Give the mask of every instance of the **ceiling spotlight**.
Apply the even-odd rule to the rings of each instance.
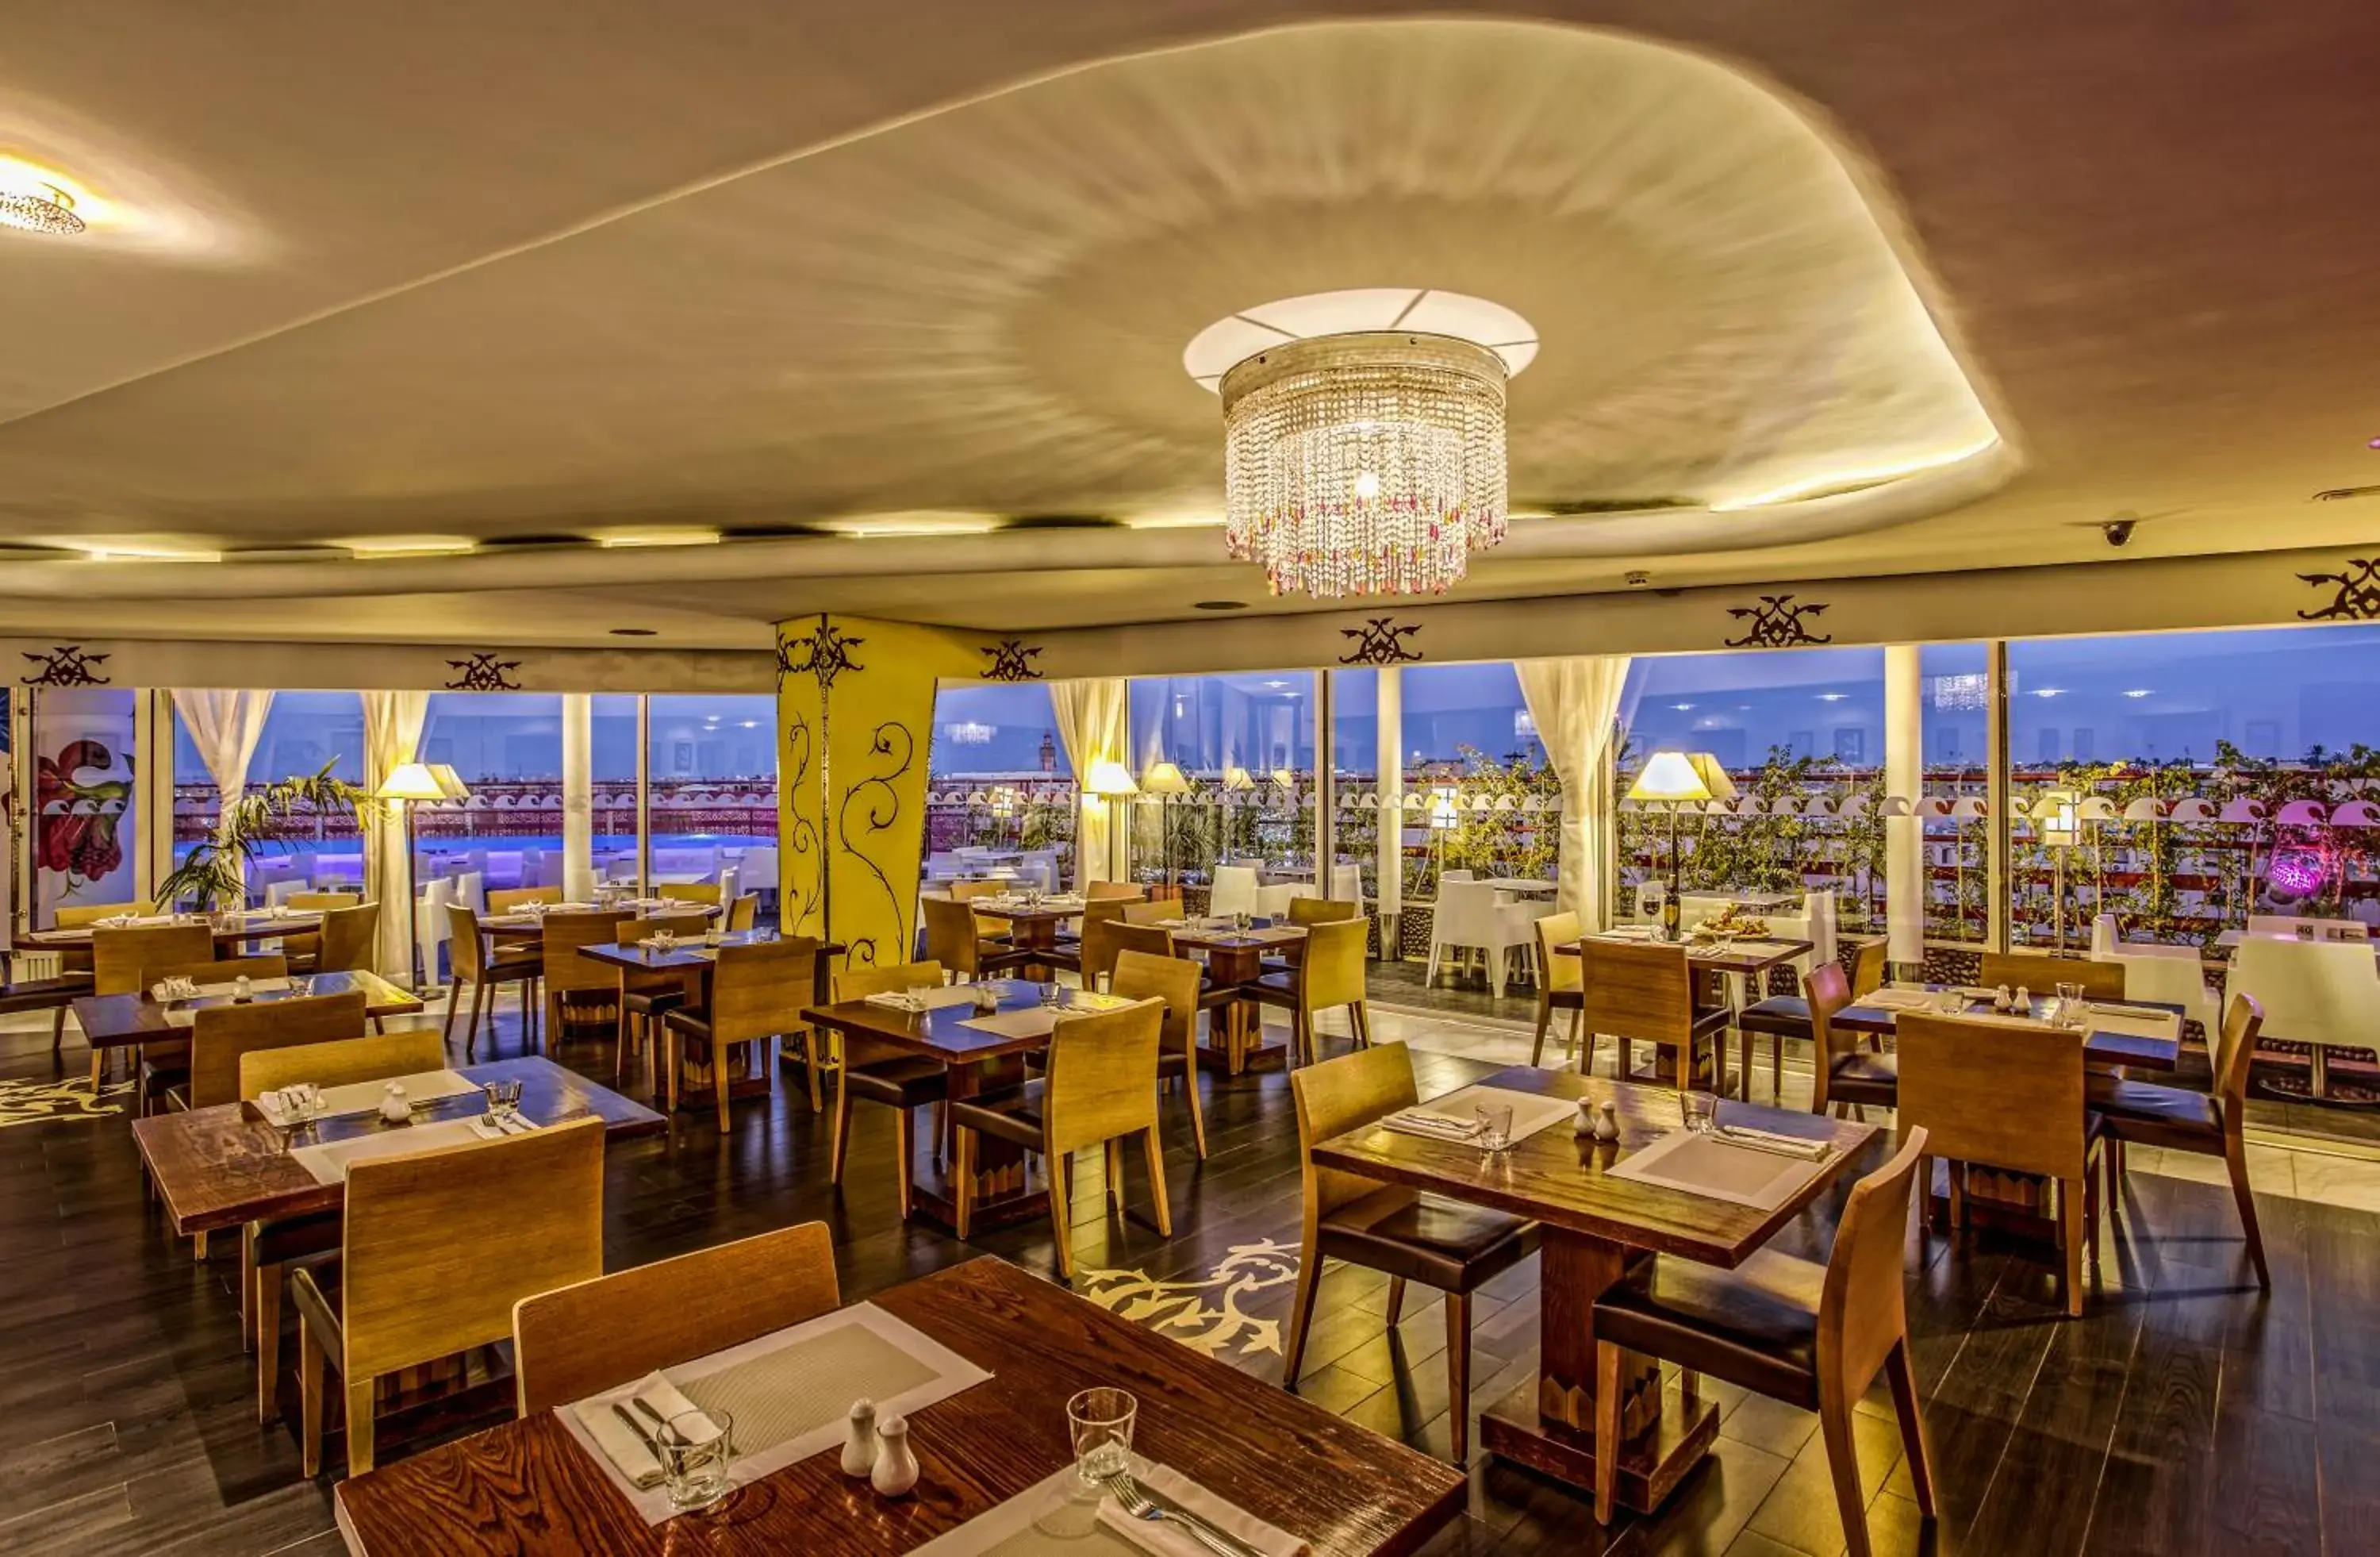
[[[1691,711],[1695,705],[1691,702],[1680,702],[1670,705],[1673,711],[1683,712]]]
[[[1849,695],[1841,692],[1826,692],[1815,695],[1818,700],[1832,702],[1838,702],[1845,699]]]
[[[2042,687],[2034,690],[2034,696],[2044,699],[2051,699],[2063,694],[2066,689],[2052,687]]]
[[[2128,699],[2143,699],[2152,695],[2153,689],[2147,688],[2131,688],[2124,690],[2122,695]]]
[[[69,237],[85,233],[87,225],[75,212],[75,199],[54,184],[39,183],[27,189],[0,190],[0,225],[50,236]]]

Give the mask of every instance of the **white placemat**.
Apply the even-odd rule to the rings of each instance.
[[[1664,1186],[1699,1197],[1767,1210],[1776,1210],[1823,1170],[1830,1160],[1813,1162],[1728,1143],[1717,1137],[1679,1129],[1604,1170],[1610,1176]]]
[[[348,1167],[358,1160],[402,1155],[481,1140],[469,1120],[447,1120],[400,1126],[390,1125],[375,1133],[340,1141],[292,1149],[289,1154],[321,1184],[345,1183]]]
[[[725,1409],[734,1418],[734,1480],[743,1485],[844,1442],[849,1408],[860,1397],[873,1401],[879,1418],[909,1415],[990,1379],[991,1374],[875,1305],[863,1302],[664,1371],[667,1381],[701,1410]],[[650,1526],[672,1516],[665,1486],[639,1490],[604,1453],[579,1420],[579,1407],[626,1400],[647,1381],[640,1381],[556,1410],[558,1418]]]
[[[1853,1001],[1854,1005],[1892,1012],[1931,1010],[1934,1005],[1935,994],[1925,990],[1894,986],[1874,990]]]
[[[1051,1035],[1061,1010],[1039,1006],[1033,1006],[982,1015],[960,1022],[963,1027],[1004,1038],[1018,1039],[1048,1038]]]
[[[1575,1118],[1576,1104],[1573,1100],[1475,1084],[1418,1104],[1410,1112],[1439,1118],[1467,1130],[1476,1125],[1476,1111],[1480,1106],[1510,1104],[1514,1112],[1511,1138],[1514,1144],[1560,1121]],[[1439,1138],[1434,1132],[1413,1131],[1431,1138]]]
[[[151,999],[161,1002],[173,999],[229,996],[237,993],[237,982],[210,982],[195,986],[190,995],[175,997],[161,993],[163,984],[153,985],[150,989]],[[252,993],[271,993],[287,991],[291,987],[291,980],[285,977],[269,977],[251,979],[249,987]]]
[[[1208,1551],[1184,1530],[1129,1520],[1110,1498],[1090,1495],[1072,1464],[956,1528],[912,1550],[908,1557],[1211,1557]],[[1134,1478],[1147,1490],[1160,1495],[1269,1557],[1298,1557],[1311,1551],[1306,1542],[1256,1517],[1171,1468],[1134,1454],[1131,1464]]]
[[[971,985],[949,985],[927,989],[920,991],[883,991],[864,997],[864,1003],[881,1008],[912,1013],[952,1005],[973,1003],[975,992]]]
[[[450,1069],[329,1088],[321,1091],[322,1110],[307,1117],[316,1119],[376,1110],[390,1079],[404,1087],[409,1100],[416,1102],[479,1092],[480,1086]],[[280,1126],[291,1123],[275,1094],[266,1093],[254,1101],[269,1122]]]

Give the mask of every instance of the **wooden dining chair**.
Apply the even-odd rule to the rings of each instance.
[[[449,1040],[465,982],[472,985],[473,998],[466,1041],[466,1061],[476,1057],[476,1042],[484,1012],[493,1052],[495,1014],[490,992],[506,983],[518,984],[524,1052],[533,1052],[537,1042],[538,986],[544,974],[541,952],[537,943],[496,940],[482,928],[477,912],[463,903],[446,905],[450,922],[449,962],[451,978],[443,1032]]]
[[[138,1049],[136,1113],[145,1115],[162,1106],[186,1109],[192,1044],[185,1036],[141,1044]],[[277,953],[144,967],[142,984],[144,990],[171,979],[186,977],[198,985],[232,984],[244,976],[253,981],[285,978],[289,970],[285,957]]]
[[[815,937],[792,938],[718,947],[707,987],[707,1004],[700,1009],[680,1006],[662,1018],[668,1051],[663,1056],[665,1108],[675,1110],[682,1052],[689,1047],[710,1067],[720,1134],[730,1134],[728,1059],[731,1050],[741,1045],[747,1051],[747,1074],[764,1078],[774,1072],[774,1042],[783,1035],[807,1035],[808,1025],[800,1014],[812,996],[820,944]]]
[[[370,971],[372,967],[381,905],[375,901],[356,903],[324,909],[311,960],[292,962],[296,970],[308,973]]]
[[[194,1014],[186,1107],[194,1110],[239,1101],[244,1095],[241,1081],[243,1060],[251,1052],[291,1045],[308,1045],[360,1038],[366,1035],[366,997],[360,990],[336,993],[199,1007]]]
[[[91,937],[93,994],[140,994],[156,981],[149,970],[212,962],[215,954],[212,927],[202,923],[135,927],[94,927]],[[144,1063],[155,1073],[167,1077],[159,1089],[177,1083],[177,1073],[187,1062],[187,1041],[179,1038],[144,1044],[130,1066],[138,1082]],[[103,1077],[105,1052],[94,1046],[91,1052],[91,1089],[95,1096]],[[146,1092],[135,1108],[145,1113]]]
[[[1121,916],[1124,923],[1138,926],[1157,925],[1163,921],[1180,919],[1184,912],[1180,899],[1154,900],[1125,900]]]
[[[687,979],[679,971],[617,969],[617,986],[621,1017],[614,1051],[613,1085],[621,1084],[627,1057],[639,1056],[644,1060],[647,1094],[658,1097],[662,1084],[658,1058],[662,1046],[660,1024],[669,1012],[688,1004]],[[627,919],[615,928],[621,944],[638,944],[657,930],[667,929],[674,933],[685,929],[682,917],[665,916],[660,918],[643,918]]]
[[[1978,984],[1987,989],[2005,984],[2010,988],[2026,987],[2034,993],[2048,995],[2059,982],[2080,983],[2087,1000],[2122,1001],[2126,992],[2126,974],[2122,963],[2092,961],[2070,957],[1985,952],[1982,954]]]
[[[1050,1039],[1044,1077],[1001,1098],[952,1101],[948,1111],[956,1137],[954,1231],[963,1242],[970,1234],[980,1137],[990,1135],[1042,1155],[1060,1279],[1071,1283],[1075,1269],[1070,1231],[1072,1152],[1094,1147],[1103,1148],[1108,1206],[1122,1210],[1121,1146],[1125,1137],[1139,1134],[1144,1143],[1156,1223],[1160,1236],[1171,1237],[1172,1223],[1159,1134],[1157,1073],[1166,1007],[1161,1000],[1150,999],[1104,1012],[1057,1017]]]
[[[867,1101],[892,1109],[896,1124],[895,1161],[901,1217],[907,1221],[914,1207],[914,1109],[930,1104],[944,1110],[948,1096],[947,1067],[932,1057],[908,1054],[856,1037],[834,1034],[832,1059],[839,1076],[831,1149],[831,1183],[841,1186],[855,1101]],[[833,974],[832,999],[837,1003],[862,1000],[869,995],[942,986],[946,975],[939,963],[926,961],[880,967],[839,969]],[[934,1133],[938,1157],[946,1123],[939,1117]]]
[[[520,1299],[513,1314],[516,1410],[522,1418],[557,1408],[833,1311],[841,1303],[832,1237],[824,1222],[808,1222],[619,1271]]]
[[[1889,972],[1888,941],[1881,936],[1857,942],[1853,948],[1853,957],[1849,987],[1852,999],[1855,1002],[1887,983]]]
[[[1086,903],[1104,901],[1145,901],[1148,897],[1147,888],[1138,882],[1094,881],[1085,885],[1084,895]]]
[[[1125,929],[1121,917],[1123,903],[1112,901],[1087,905],[1075,961],[1080,985],[1084,990],[1096,991],[1106,988],[1123,946]]]
[[[758,892],[741,894],[727,906],[723,929],[729,932],[749,931],[757,927],[760,897]]]
[[[1677,1364],[1691,1404],[1702,1374],[1817,1414],[1848,1557],[1869,1557],[1874,1549],[1866,1519],[1866,1488],[1858,1466],[1854,1424],[1857,1408],[1880,1371],[1888,1380],[1914,1501],[1925,1520],[1937,1514],[1932,1468],[1920,1407],[1906,1312],[1904,1259],[1911,1201],[1926,1161],[1927,1131],[1907,1129],[1896,1156],[1853,1186],[1841,1213],[1830,1254],[1823,1265],[1763,1248],[1732,1271],[1666,1255],[1654,1259],[1647,1281],[1621,1281],[1596,1300],[1590,1312],[1597,1356],[1597,1443],[1616,1444],[1621,1437],[1623,1356],[1629,1352]],[[1620,1454],[1599,1453],[1596,1457],[1596,1518],[1608,1526],[1612,1517]]]
[[[1536,981],[1536,1012],[1530,1064],[1541,1065],[1543,1050],[1555,1010],[1571,1012],[1567,1043],[1581,1074],[1592,1071],[1594,1037],[1584,1026],[1585,999],[1582,956],[1580,953],[1558,954],[1554,947],[1580,940],[1583,923],[1576,913],[1563,912],[1538,918],[1534,926],[1540,976]]]
[[[1455,1462],[1466,1460],[1469,1436],[1470,1297],[1480,1286],[1529,1257],[1539,1245],[1539,1224],[1504,1212],[1317,1165],[1313,1153],[1318,1144],[1417,1102],[1410,1052],[1402,1042],[1387,1042],[1293,1072],[1291,1077],[1299,1138],[1303,1203],[1300,1258],[1284,1364],[1284,1386],[1295,1390],[1326,1259],[1334,1258],[1389,1276],[1386,1326],[1396,1328],[1409,1280],[1445,1294],[1451,1437]]]
[[[530,904],[557,904],[564,901],[564,889],[558,884],[488,890],[485,894],[487,913],[492,917],[504,915]]]
[[[1165,1004],[1165,1015],[1157,1072],[1160,1087],[1169,1082],[1179,1082],[1186,1100],[1197,1158],[1204,1161],[1208,1154],[1197,1070],[1196,1026],[1201,1005],[1202,967],[1192,959],[1123,950],[1117,955],[1109,992],[1129,1000],[1160,999]]]
[[[927,958],[941,966],[949,974],[963,982],[995,974],[1021,966],[1038,955],[1014,950],[1004,941],[995,942],[983,937],[976,916],[963,900],[929,895],[923,898]]]
[[[609,1012],[616,1064],[624,1018],[620,995],[623,969],[579,955],[581,947],[616,943],[621,940],[624,927],[634,922],[635,915],[626,909],[548,913],[541,918],[538,942],[544,995],[543,1017],[548,1051],[556,1050],[568,1030],[568,1008],[577,1006],[587,1026],[601,1029],[604,1012]],[[575,1002],[565,999],[574,994],[581,998]]]
[[[1696,1011],[1693,973],[1682,945],[1607,940],[1590,936],[1582,942],[1582,1024],[1590,1048],[1599,1035],[1609,1033],[1618,1040],[1617,1076],[1625,1082],[1633,1073],[1633,1044],[1646,1040],[1670,1054],[1675,1069],[1674,1083],[1682,1089],[1694,1087],[1701,1047],[1710,1041],[1714,1089],[1724,1089],[1723,1038],[1731,1016],[1724,1007]]]
[[[1293,927],[1308,928],[1318,923],[1363,918],[1363,907],[1359,902],[1315,897],[1296,897],[1287,901],[1286,920]],[[1293,968],[1304,955],[1307,943],[1304,939],[1284,943],[1279,955],[1261,958],[1261,969],[1266,972],[1285,972]]]
[[[656,897],[665,901],[717,906],[722,902],[722,891],[721,884],[714,882],[661,883],[656,890]]]
[[[381,1378],[510,1338],[514,1306],[521,1299],[598,1276],[601,1273],[603,1122],[585,1117],[499,1140],[466,1142],[411,1154],[356,1160],[346,1172],[341,1254],[335,1264],[297,1270],[288,1285],[300,1320],[301,1464],[308,1478],[320,1472],[326,1366],[343,1379],[349,1475],[358,1477],[373,1468],[376,1384]]]
[[[1347,1007],[1355,1049],[1370,1046],[1366,974],[1366,926],[1360,918],[1318,922],[1309,928],[1304,955],[1292,969],[1263,974],[1242,992],[1262,1004],[1284,1007],[1291,1013],[1293,1052],[1309,1064],[1318,1058],[1316,1019],[1323,1011]]]
[[[2212,1095],[2180,1088],[2098,1074],[2085,1075],[2085,1101],[2102,1118],[2102,1156],[2109,1216],[2119,1217],[2126,1146],[2134,1144],[2223,1159],[2259,1285],[2269,1291],[2271,1281],[2245,1162],[2243,1130],[2246,1087],[2265,1015],[2255,997],[2243,992],[2230,998],[2214,1048],[2214,1089]]]
[[[1002,881],[971,879],[949,882],[947,895],[954,901],[966,902],[981,897],[1002,896],[1011,891],[1014,883]],[[976,916],[974,920],[978,939],[1004,945],[1011,938],[1009,921],[990,916]]]
[[[360,901],[360,893],[354,891],[333,890],[294,892],[279,905],[285,909],[323,914],[333,909],[349,907]],[[320,954],[321,931],[319,927],[282,935],[279,939],[279,949],[295,968],[310,971]]]
[[[1862,1046],[1859,1034],[1837,1026],[1834,1019],[1852,1004],[1848,979],[1840,962],[1828,962],[1812,968],[1803,980],[1803,1009],[1809,1020],[1814,1053],[1812,1113],[1837,1115],[1847,1107],[1863,1121],[1866,1106],[1896,1107],[1899,1095],[1898,1056]]]
[[[1911,1012],[1899,1016],[1895,1029],[1899,1065],[1898,1124],[1904,1136],[1920,1128],[1930,1135],[1929,1152],[1950,1162],[1949,1210],[1953,1228],[1965,1222],[1965,1165],[1976,1164],[2054,1180],[2067,1313],[2078,1317],[2082,1308],[2082,1269],[2086,1253],[2096,1254],[2096,1194],[2089,1162],[2099,1118],[2086,1110],[2082,1034],[2071,1029],[2035,1028]]]
[[[364,1082],[440,1071],[448,1068],[443,1041],[434,1028],[421,1028],[315,1042],[249,1050],[240,1057],[239,1096],[245,1101],[302,1081],[326,1089]]]

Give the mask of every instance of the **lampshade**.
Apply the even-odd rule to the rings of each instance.
[[[1702,780],[1711,799],[1732,800],[1737,797],[1738,791],[1725,767],[1716,755],[1708,752],[1695,752],[1688,755],[1688,760]]]
[[[430,772],[441,788],[443,797],[449,800],[464,800],[469,797],[470,792],[467,785],[460,778],[453,765],[446,763],[429,764]]]
[[[1122,763],[1111,760],[1099,760],[1093,762],[1084,787],[1085,793],[1094,796],[1110,797],[1128,796],[1137,792],[1137,786],[1131,773]]]
[[[1285,788],[1295,787],[1296,776],[1293,770],[1282,766],[1272,771],[1270,777],[1277,785]]]
[[[1228,790],[1245,791],[1254,788],[1254,780],[1248,770],[1243,766],[1226,764],[1222,779],[1223,787]]]
[[[1187,793],[1190,787],[1188,780],[1176,764],[1170,760],[1161,760],[1148,766],[1141,776],[1140,788],[1145,793],[1163,796]]]
[[[374,792],[373,798],[382,801],[407,802],[432,802],[451,797],[438,777],[428,765],[419,762],[407,762],[393,770]]]
[[[1689,755],[1670,749],[1653,752],[1631,785],[1626,797],[1642,802],[1698,802],[1718,797]]]
[[[2111,798],[2102,796],[2092,796],[2082,799],[2078,811],[2081,820],[2098,821],[2117,820],[2119,814]]]

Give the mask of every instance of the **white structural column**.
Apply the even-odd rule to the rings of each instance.
[[[571,902],[593,902],[591,758],[591,695],[584,693],[564,693],[562,699],[563,833],[564,872],[561,883],[565,897]]]
[[[1886,795],[1905,797],[1912,806],[1923,796],[1923,705],[1919,644],[1895,644],[1885,648],[1885,713]],[[1912,815],[1885,820],[1888,956],[1891,963],[1912,966],[1923,962],[1925,882],[1923,819]]]
[[[1382,956],[1396,962],[1401,955],[1402,870],[1403,766],[1402,731],[1402,667],[1386,664],[1378,669],[1376,743],[1378,775],[1377,906],[1379,917]]]

